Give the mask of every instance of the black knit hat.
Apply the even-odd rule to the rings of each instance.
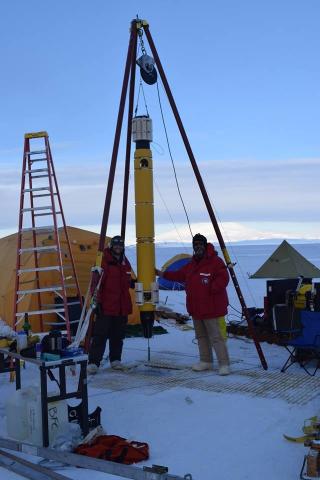
[[[116,245],[118,245],[124,247],[124,241],[121,236],[118,235],[111,238],[110,245],[111,248]]]
[[[194,235],[193,240],[192,240],[194,245],[195,242],[202,242],[206,247],[207,243],[207,238],[201,234],[200,233],[196,233],[198,234]]]

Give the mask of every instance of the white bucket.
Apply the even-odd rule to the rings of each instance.
[[[5,405],[7,432],[8,436],[17,440],[26,440],[32,444],[41,446],[43,441],[42,436],[42,421],[41,400],[38,387],[28,387],[14,392],[7,400]],[[48,418],[49,444],[52,445],[57,435],[68,426],[68,409],[66,400],[48,403]],[[52,396],[56,395],[57,393],[48,394]]]
[[[42,445],[42,422],[41,399],[38,390],[34,388],[31,395],[28,398],[26,407],[27,411],[27,417],[28,439],[29,442],[35,445]],[[52,445],[57,435],[68,423],[68,409],[66,400],[60,400],[62,401],[53,402],[48,404],[48,420],[49,444]],[[58,393],[52,393],[48,396],[54,396]]]
[[[28,394],[27,389],[15,391],[6,401],[5,406],[6,420],[7,432],[8,436],[17,440],[24,440],[28,437],[27,410],[26,406],[27,404]]]

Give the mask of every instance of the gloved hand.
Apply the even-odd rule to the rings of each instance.
[[[162,271],[157,269],[156,267],[155,270],[155,275],[161,278],[162,276],[163,278],[163,273]]]
[[[97,303],[93,309],[93,313],[98,317],[102,316],[102,308],[101,303]]]
[[[96,289],[92,294],[92,296],[90,302],[90,304],[94,309],[95,307],[99,302],[98,297],[98,293]]]
[[[101,267],[97,266],[93,266],[91,269],[91,272],[94,273],[98,273],[100,275],[102,274],[103,270]]]

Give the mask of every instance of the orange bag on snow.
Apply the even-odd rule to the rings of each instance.
[[[124,438],[114,435],[102,435],[95,440],[91,445],[81,444],[75,449],[75,453],[91,457],[112,461],[117,463],[121,463],[129,465],[145,460],[149,459],[149,445],[146,443],[133,441],[129,442]]]

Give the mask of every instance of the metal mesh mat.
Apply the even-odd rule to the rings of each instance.
[[[194,372],[188,367],[184,367],[178,363],[176,370],[174,363],[168,363],[161,357],[153,360],[154,367],[141,363],[136,364],[124,372],[113,371],[106,368],[90,379],[90,386],[94,388],[101,388],[111,391],[118,391],[135,389],[142,390],[146,393],[151,394],[179,387],[215,393],[242,394],[254,397],[280,399],[290,404],[304,405],[320,394],[320,378],[288,372],[284,373],[277,371],[264,371],[258,368],[240,369],[236,361],[232,362],[232,375],[225,377],[219,377],[216,370],[198,373]]]

